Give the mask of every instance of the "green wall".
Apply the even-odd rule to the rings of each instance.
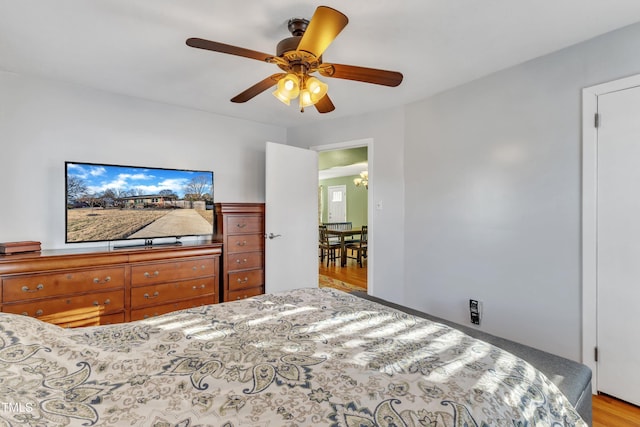
[[[360,147],[345,149],[325,151],[319,152],[318,156],[319,170],[329,169],[333,167],[346,166],[367,161],[368,157],[367,146],[363,147]]]
[[[362,186],[356,187],[354,183],[354,179],[359,177],[359,175],[320,180],[319,183],[322,193],[322,222],[328,222],[328,211],[326,202],[328,199],[328,187],[336,185],[346,185],[347,211],[347,221],[352,222],[353,228],[359,228],[363,225],[367,225],[368,190]]]

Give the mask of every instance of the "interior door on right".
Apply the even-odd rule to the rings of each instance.
[[[598,348],[597,377],[598,391],[614,396],[640,406],[640,192],[640,87],[598,96],[598,113],[601,121],[598,128],[597,157],[597,336]]]

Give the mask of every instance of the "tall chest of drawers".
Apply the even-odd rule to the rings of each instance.
[[[185,246],[118,250],[114,251],[94,249],[80,250],[53,250],[40,253],[0,256],[0,311],[28,315],[52,323],[67,327],[85,326],[123,322],[141,319],[181,309],[219,302],[219,271],[221,248],[220,243],[210,243]]]
[[[265,207],[263,203],[216,203],[216,240],[223,242],[222,271],[222,287],[221,296],[223,301],[232,301],[246,298],[264,293],[264,264],[265,238],[264,231]]]

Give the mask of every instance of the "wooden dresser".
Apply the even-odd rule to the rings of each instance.
[[[264,268],[265,228],[264,224],[265,216],[265,208],[264,203],[217,203],[215,207],[216,221],[216,240],[222,241],[224,250],[222,262],[222,301],[232,301],[250,297],[264,293]]]
[[[179,246],[110,250],[103,249],[67,250],[53,250],[36,253],[0,256],[0,311],[28,315],[55,324],[70,327],[116,323],[145,318],[180,309],[219,302],[219,296],[221,243],[207,243]]]

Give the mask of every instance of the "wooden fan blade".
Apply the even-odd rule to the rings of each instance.
[[[348,23],[348,19],[345,15],[338,11],[329,7],[323,6],[319,6],[312,17],[298,45],[297,50],[309,52],[319,58],[326,49],[343,29]]]
[[[375,84],[394,87],[398,86],[403,81],[403,76],[400,72],[347,65],[337,64],[323,64],[319,71],[321,75],[328,77],[358,81]]]
[[[335,107],[328,95],[329,94],[325,94],[325,96],[318,101],[315,105],[316,108],[319,113],[328,113],[336,109],[335,108]]]
[[[274,56],[272,55],[261,52],[212,41],[199,38],[190,38],[186,40],[186,44],[191,47],[207,50],[223,53],[264,61]]]
[[[237,95],[231,99],[231,102],[238,103],[244,103],[268,89],[273,86],[277,84],[278,80],[287,74],[281,73],[277,73],[266,78]]]

